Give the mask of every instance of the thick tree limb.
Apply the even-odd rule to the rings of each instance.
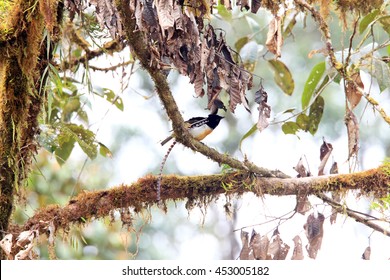
[[[314,194],[322,198],[333,207],[333,204],[321,194],[330,191],[346,192],[350,190],[359,190],[362,195],[370,195],[376,197],[383,197],[390,192],[390,176],[388,167],[383,166],[379,168],[351,174],[344,174],[318,177],[290,178],[286,179],[257,177],[248,172],[243,171],[224,174],[200,176],[181,176],[171,175],[163,176],[161,198],[164,202],[168,199],[177,200],[189,199],[187,205],[195,205],[218,198],[219,194],[234,195],[240,195],[247,192],[252,192],[260,196],[267,194],[280,196],[293,195],[304,192],[308,195]],[[49,206],[40,210],[26,222],[24,226],[15,232],[35,229],[44,234],[48,224],[53,223],[56,229],[65,229],[74,223],[82,223],[86,220],[108,216],[114,210],[130,207],[136,213],[151,206],[157,204],[156,193],[156,186],[157,176],[149,175],[130,185],[123,185],[106,190],[81,193],[63,207],[56,205]],[[361,222],[365,222],[349,212],[342,212]]]

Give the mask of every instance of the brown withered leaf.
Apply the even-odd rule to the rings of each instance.
[[[8,259],[12,259],[10,256],[13,244],[13,236],[12,234],[8,234],[4,236],[4,237],[0,242],[0,246],[4,252],[5,252],[7,257],[10,257],[10,258]]]
[[[245,231],[241,231],[241,235],[242,247],[239,258],[241,259],[239,260],[249,260],[250,258],[249,238],[249,233]],[[251,259],[253,259],[253,254],[252,257]]]
[[[295,211],[303,215],[312,208],[312,206],[308,199],[308,198],[307,194],[299,192],[296,196],[296,204]]]
[[[281,49],[283,42],[282,32],[281,25],[281,18],[278,16],[274,16],[274,17],[269,24],[269,29],[267,34],[266,45],[266,46],[270,52],[274,54],[277,58],[281,57]]]
[[[219,109],[224,110],[226,112],[227,110],[223,102],[218,98],[216,98],[213,102],[210,107],[210,114],[218,114]]]
[[[310,244],[306,245],[306,249],[310,258],[315,259],[319,250],[320,250],[322,242],[323,234],[323,225],[325,218],[323,214],[315,212],[315,213],[310,214],[307,219],[307,221],[304,226],[305,232],[308,239],[309,243]]]
[[[337,162],[333,162],[333,163],[330,170],[330,174],[338,174],[338,166]]]
[[[311,205],[309,201],[306,193],[299,192],[296,196],[296,204],[295,211],[303,215],[308,211],[311,209]],[[301,157],[297,164],[294,168],[298,173],[297,177],[299,178],[311,176],[310,172],[306,171],[306,168],[304,167],[302,158]]]
[[[325,174],[324,171],[325,166],[330,156],[333,149],[333,147],[331,143],[327,143],[323,137],[323,143],[320,148],[320,159],[321,161],[318,170],[318,176],[324,175]]]
[[[297,178],[307,177],[311,176],[311,174],[308,170],[307,172],[306,169],[303,163],[302,157],[301,157],[298,162],[297,164],[293,169],[298,173]]]
[[[266,260],[267,256],[268,248],[269,244],[269,240],[267,236],[262,236],[254,230],[253,229],[251,239],[249,243],[249,245],[250,249],[253,254],[254,259],[259,260]]]
[[[360,139],[359,132],[359,128],[358,121],[355,115],[351,110],[347,108],[347,112],[345,118],[345,123],[347,127],[348,141],[348,161],[351,157],[356,156],[357,158],[359,146],[359,137]]]
[[[220,99],[219,95],[224,88],[229,97],[229,108],[233,113],[237,105],[242,104],[249,112],[249,106],[246,96],[246,91],[252,87],[252,75],[244,70],[233,58],[232,51],[226,43],[223,32],[216,34],[213,27],[209,24],[205,26],[202,18],[210,12],[209,5],[204,1],[198,1],[195,8],[191,5],[180,5],[181,1],[171,0],[141,1],[136,0],[129,0],[129,7],[136,20],[136,30],[141,32],[150,51],[150,64],[163,71],[174,67],[181,74],[189,77],[190,83],[194,84],[196,96],[202,97],[207,92],[209,110],[213,109],[214,101]],[[92,4],[96,6],[97,17],[100,25],[108,28],[113,38],[123,35],[122,24],[115,6],[112,1],[98,0],[91,0]],[[77,12],[79,8],[69,5],[76,1],[67,0],[69,8]]]
[[[294,247],[293,254],[291,258],[293,260],[303,260],[304,258],[302,244],[301,238],[298,235],[293,238],[294,243]]]
[[[365,260],[370,260],[371,251],[371,247],[369,245],[365,250],[362,255],[362,259]]]
[[[360,76],[360,72],[354,73],[351,77],[351,81],[347,81],[345,91],[346,93],[346,97],[350,105],[352,111],[358,104],[359,104],[362,97],[362,93],[358,90],[358,86],[359,87],[364,90],[364,86]]]
[[[83,9],[83,2],[85,1],[79,0],[65,0],[64,2],[64,6],[69,12],[69,16],[71,23],[74,19],[75,13],[80,14]]]
[[[96,7],[96,16],[102,29],[106,27],[109,31],[112,38],[115,39],[123,34],[122,29],[122,24],[120,19],[118,16],[118,12],[116,7],[113,1],[99,0],[90,0],[89,2]]]
[[[255,102],[259,104],[258,111],[259,109],[259,116],[258,120],[257,125],[258,130],[261,132],[269,126],[269,122],[268,119],[270,118],[271,110],[271,106],[267,104],[268,95],[267,93],[262,86],[261,86],[259,90],[255,92]]]
[[[256,14],[259,9],[261,6],[261,1],[259,0],[251,0],[251,13],[252,13]]]
[[[289,251],[290,247],[290,246],[283,242],[283,241],[280,236],[278,229],[277,228],[274,232],[269,245],[268,250],[268,257],[266,258],[273,260],[285,260]]]

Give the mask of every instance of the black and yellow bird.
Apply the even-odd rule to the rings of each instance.
[[[216,114],[211,114],[206,117],[194,117],[186,121],[185,122],[185,126],[188,130],[188,131],[196,140],[200,141],[202,140],[211,133],[212,133],[214,129],[218,126],[220,122],[224,117],[220,116]],[[175,145],[177,141],[174,141],[168,150],[161,164],[160,171],[157,182],[157,202],[160,203],[161,197],[161,186],[162,174],[163,168],[169,154]],[[160,143],[163,145],[170,141],[175,136],[172,134]]]
[[[203,140],[206,136],[207,136],[218,126],[220,122],[224,117],[220,116],[216,114],[211,114],[207,117],[194,117],[186,121],[185,120],[185,125],[189,132],[193,137],[199,141]],[[171,135],[161,142],[161,145],[163,145],[170,141],[170,140],[175,136]]]

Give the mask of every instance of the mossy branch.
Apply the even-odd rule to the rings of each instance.
[[[369,195],[379,198],[387,195],[390,191],[390,175],[387,167],[383,166],[379,168],[353,174],[298,178],[268,178],[252,176],[250,172],[241,171],[224,174],[199,176],[184,176],[168,175],[163,177],[161,199],[183,200],[188,199],[187,206],[200,204],[207,197],[207,201],[216,200],[220,194],[233,195],[240,195],[251,191],[260,197],[266,194],[279,196],[296,195],[303,192],[308,195],[317,195],[334,208],[334,205],[321,194],[326,191],[346,192],[350,190],[359,190],[361,195]],[[88,220],[109,216],[112,211],[129,207],[136,213],[146,208],[157,204],[155,192],[157,176],[147,175],[131,185],[121,185],[108,190],[84,192],[75,197],[65,206],[52,205],[41,209],[13,234],[26,230],[37,229],[41,233],[45,233],[48,224],[52,223],[56,230],[66,229],[72,224],[80,224]],[[371,227],[364,218],[358,219],[350,212],[343,213]],[[386,232],[380,227],[376,229],[382,232]]]

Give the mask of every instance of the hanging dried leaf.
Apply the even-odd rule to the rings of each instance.
[[[241,231],[241,235],[242,247],[240,254],[240,260],[249,260],[250,258],[249,238],[249,233],[245,231]],[[252,256],[251,254],[252,258],[250,259],[253,259],[253,254]]]
[[[227,110],[223,102],[218,98],[216,98],[213,102],[210,107],[210,114],[218,114],[218,110],[220,109],[225,111],[226,112]]]
[[[354,73],[351,77],[351,81],[347,81],[345,89],[346,95],[346,97],[350,105],[352,111],[357,105],[358,105],[362,97],[362,93],[360,92],[358,88],[364,89],[364,86],[359,73]]]
[[[6,253],[8,259],[9,255],[10,256],[12,248],[13,242],[13,236],[12,234],[8,234],[4,236],[4,237],[0,242],[0,246],[5,253]]]
[[[345,123],[347,127],[348,141],[348,161],[351,157],[356,156],[356,158],[358,154],[359,140],[359,127],[357,118],[351,110],[347,108],[347,112],[345,118]]]
[[[307,219],[307,221],[304,226],[305,232],[308,239],[309,243],[306,247],[306,249],[309,255],[309,257],[315,259],[317,255],[318,251],[321,247],[323,235],[323,225],[325,218],[323,214],[315,212],[315,213],[310,214]]]
[[[308,211],[311,209],[311,205],[309,201],[306,193],[303,193],[299,191],[297,195],[296,196],[296,204],[295,211],[303,215]],[[297,178],[298,176],[298,178],[311,176],[310,172],[306,171],[306,168],[304,167],[302,158],[301,157],[297,164],[294,168],[298,173]]]
[[[337,162],[333,162],[332,166],[330,170],[330,174],[338,174],[338,166]]]
[[[297,178],[300,178],[307,177],[311,176],[310,172],[305,170],[307,169],[305,167],[303,164],[303,162],[302,157],[301,157],[298,162],[296,166],[292,168],[297,172],[298,172]]]
[[[261,1],[259,0],[252,0],[251,3],[251,12],[255,14],[256,14],[259,9],[261,6]]]
[[[333,149],[333,148],[332,144],[326,142],[324,138],[323,139],[323,143],[320,148],[320,159],[321,161],[318,170],[318,176],[324,175],[324,169],[327,162],[330,156]]]
[[[251,239],[249,244],[250,248],[250,249],[253,254],[254,259],[259,260],[265,260],[267,259],[267,255],[269,243],[269,240],[267,236],[262,236],[254,230],[253,229]]]
[[[274,232],[269,245],[268,250],[268,258],[272,260],[285,260],[290,248],[290,246],[283,242],[280,236],[278,229],[277,228]]]
[[[269,29],[267,34],[266,45],[268,49],[271,53],[275,54],[276,58],[282,57],[281,56],[281,47],[283,43],[283,40],[281,26],[281,19],[279,16],[275,16],[271,21],[269,25]]]
[[[268,97],[267,93],[262,86],[261,86],[259,90],[255,92],[255,102],[259,104],[259,109],[258,107],[259,112],[259,116],[258,120],[257,125],[258,130],[261,132],[269,126],[269,122],[268,119],[270,118],[271,108],[267,103],[267,99]]]
[[[170,0],[146,1],[130,0],[130,7],[136,18],[137,28],[143,34],[144,39],[150,50],[150,63],[161,70],[171,65],[178,70],[180,74],[188,76],[190,81],[194,86],[196,96],[202,97],[207,92],[209,110],[215,110],[214,103],[218,99],[223,88],[229,96],[229,108],[233,112],[238,104],[242,104],[249,112],[249,105],[245,95],[247,90],[252,87],[252,75],[244,70],[234,61],[231,50],[226,43],[223,32],[217,35],[210,24],[204,26],[202,19],[210,13],[210,4],[206,1],[198,1],[195,9],[193,4],[180,6],[181,1]],[[98,6],[102,0],[95,0]],[[227,0],[226,5],[231,4]]]
[[[371,251],[371,247],[369,245],[365,250],[362,255],[362,259],[365,260],[370,260]]]
[[[308,199],[308,198],[307,194],[299,192],[296,196],[296,204],[295,211],[303,215],[312,208],[312,206]]]
[[[294,247],[293,254],[291,258],[293,260],[303,260],[304,258],[302,244],[301,238],[298,235],[293,238],[294,243]]]
[[[122,24],[120,18],[117,16],[118,12],[115,5],[113,1],[99,0],[90,0],[89,2],[96,7],[96,16],[102,28],[107,28],[109,31],[112,38],[116,39],[123,34],[122,29]]]

